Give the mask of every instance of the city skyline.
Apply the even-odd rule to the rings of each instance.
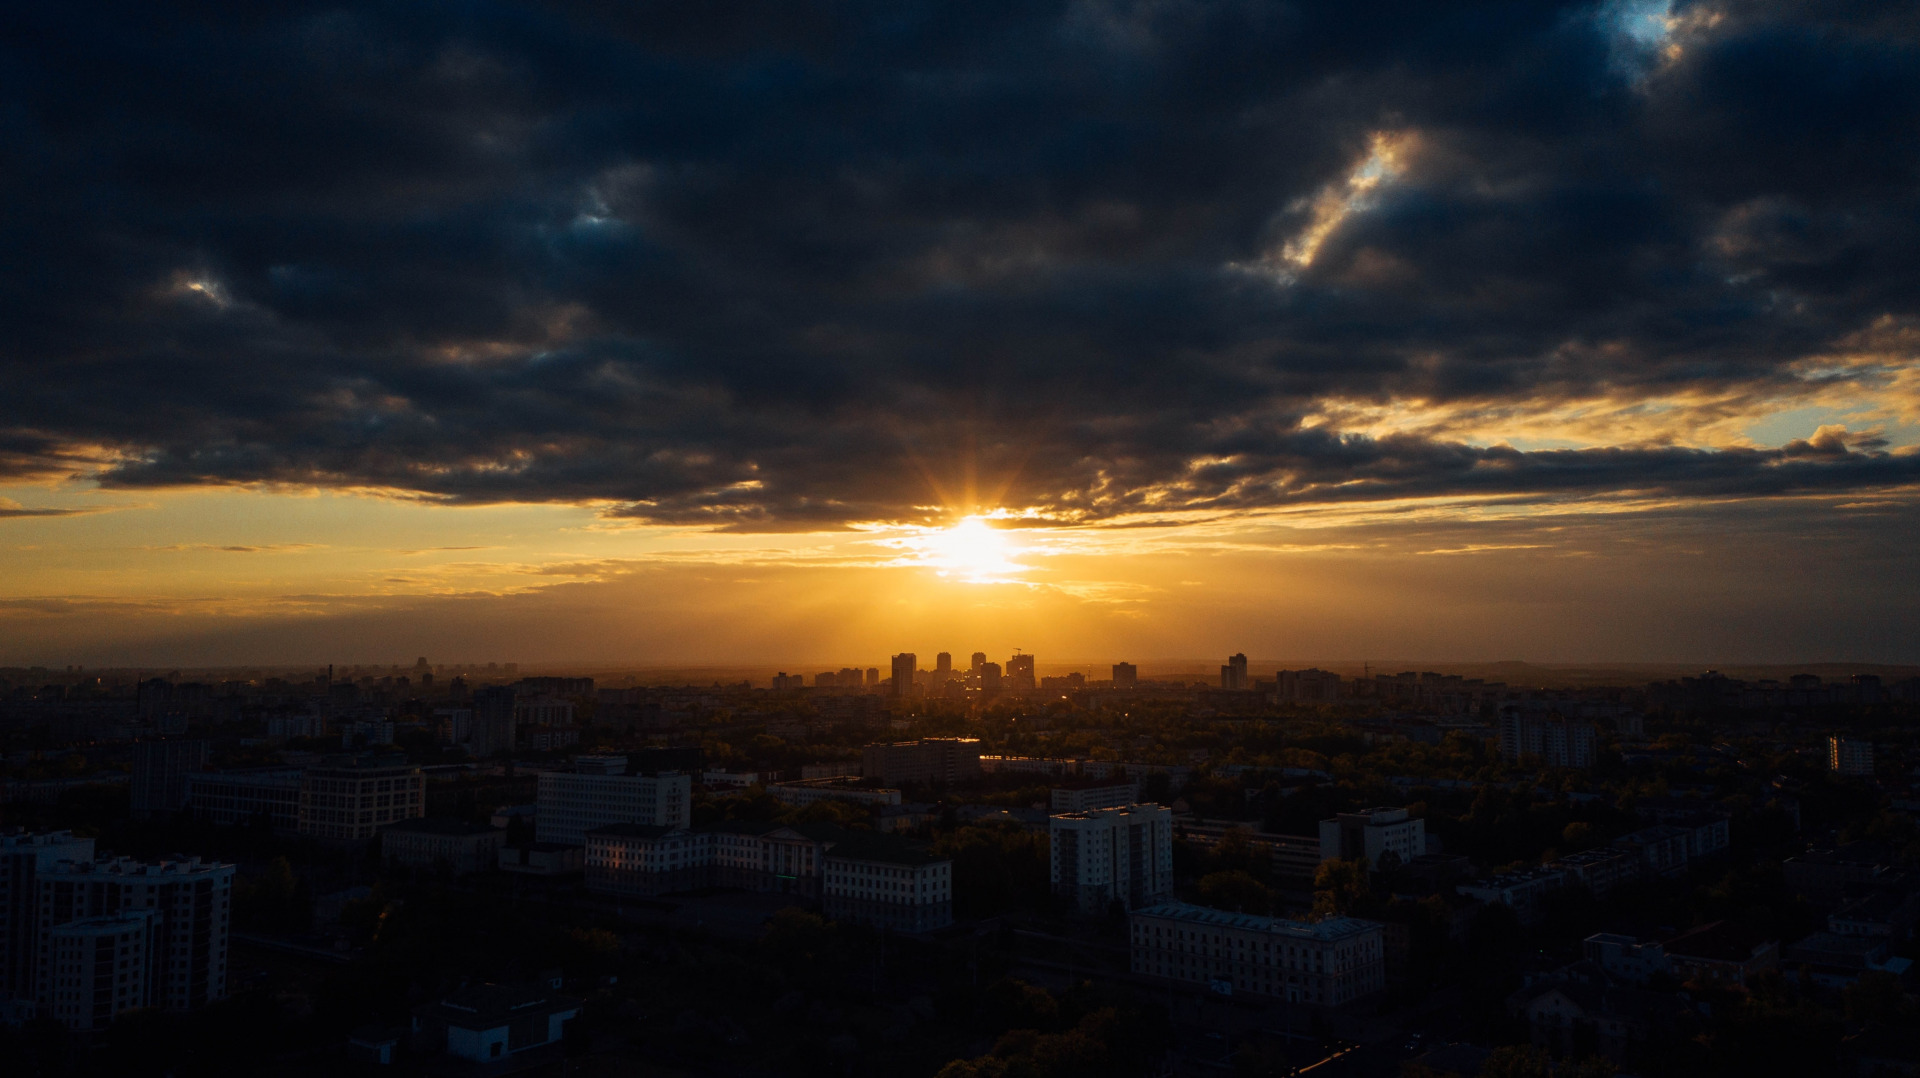
[[[1920,416],[1912,30],[1866,9],[1626,0],[1616,3],[1400,11],[1171,4],[1135,12],[1074,3],[874,19],[715,6],[700,17],[496,4],[405,18],[376,5],[221,16],[62,8],[27,11],[5,39],[22,117],[6,152],[11,185],[0,385],[0,664],[357,661],[390,654],[512,655],[529,661],[686,662],[885,652],[938,630],[1052,653],[1398,655],[1433,661],[1914,661],[1919,655]]]

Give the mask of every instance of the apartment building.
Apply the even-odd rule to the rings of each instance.
[[[1587,723],[1570,721],[1553,714],[1532,712],[1510,706],[1502,709],[1499,720],[1499,750],[1504,760],[1517,761],[1523,756],[1539,757],[1547,766],[1584,769],[1593,765],[1597,748],[1597,735],[1594,727]]]
[[[173,813],[185,806],[187,774],[205,767],[210,749],[205,740],[142,740],[133,746],[130,788],[130,811],[133,818],[144,819],[156,814]]]
[[[1832,771],[1843,776],[1858,777],[1872,777],[1875,771],[1874,746],[1870,741],[1834,736],[1829,738],[1829,766]]]
[[[1382,991],[1385,984],[1384,939],[1380,923],[1340,916],[1312,923],[1228,912],[1181,903],[1169,903],[1136,910],[1130,918],[1132,969],[1136,974],[1207,986],[1222,994],[1245,994],[1300,1003],[1337,1007]]]
[[[1082,913],[1103,914],[1115,900],[1131,909],[1156,903],[1172,892],[1172,811],[1166,807],[1148,804],[1061,814],[1050,817],[1050,876],[1053,890]]]
[[[537,842],[584,846],[588,831],[611,824],[632,824],[680,829],[691,822],[692,776],[680,773],[635,774],[627,756],[582,756],[575,759],[571,770],[541,772],[538,782],[535,833]]]
[[[40,875],[63,861],[85,863],[95,860],[95,839],[76,837],[68,830],[34,833],[20,832],[0,834],[0,997],[33,998],[36,966],[37,882]]]
[[[172,1011],[189,1011],[226,997],[228,950],[234,865],[194,860],[144,863],[128,858],[84,862],[63,861],[40,873],[36,887],[36,970],[55,969],[53,929],[82,919],[103,917],[126,911],[151,911],[156,917],[150,969],[151,1004]],[[36,996],[42,999],[51,986],[37,985]]]
[[[1122,807],[1140,802],[1140,790],[1137,782],[1086,779],[1058,784],[1050,790],[1051,811],[1056,814],[1090,811],[1096,809]]]
[[[786,805],[801,806],[824,800],[837,800],[866,805],[896,806],[902,803],[901,791],[897,789],[859,785],[857,781],[840,778],[822,778],[773,783],[767,786],[767,791],[777,800]]]
[[[153,962],[158,934],[156,913],[149,909],[128,909],[100,916],[83,918],[49,928],[38,978],[42,1017],[50,1017],[73,1032],[90,1032],[106,1028],[119,1014],[152,1006]]]

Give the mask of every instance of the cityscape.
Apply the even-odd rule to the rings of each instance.
[[[1234,654],[1205,682],[1158,675],[1151,663],[1065,670],[1018,651],[1001,661],[944,653],[724,683],[674,684],[638,672],[543,673],[498,663],[151,672],[1,670],[4,1015],[13,1056],[50,1074],[78,1064],[200,1071],[679,1074],[1280,1074],[1427,1075],[1785,1073],[1826,1064],[1896,1073],[1919,1047],[1909,991],[1920,911],[1920,670],[1737,677],[1711,671],[1649,683],[1513,684],[1458,674],[1285,669]]]
[[[10,3],[0,28],[0,1078],[366,1076],[580,1078],[1920,1078],[1920,19],[1911,0],[986,0],[426,0]]]

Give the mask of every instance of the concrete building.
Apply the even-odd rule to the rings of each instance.
[[[36,970],[37,883],[39,876],[61,862],[91,863],[95,857],[95,839],[75,837],[70,830],[34,833],[20,832],[0,834],[0,998],[33,999]]]
[[[1252,686],[1248,673],[1248,661],[1244,653],[1237,653],[1229,658],[1228,662],[1220,668],[1220,685],[1222,689],[1236,691],[1248,689]]]
[[[868,779],[878,778],[889,787],[909,783],[948,783],[977,776],[981,773],[979,740],[974,738],[932,738],[908,742],[869,744],[863,750],[862,774]]]
[[[510,752],[516,747],[515,728],[515,689],[503,686],[491,686],[476,689],[473,694],[473,713],[468,747],[473,756],[484,759],[503,752]]]
[[[497,866],[498,852],[506,843],[507,831],[488,826],[451,820],[420,818],[399,821],[380,829],[382,857],[416,869],[433,870],[443,863],[457,875],[492,870]]]
[[[1282,670],[1276,674],[1276,696],[1279,701],[1297,703],[1333,703],[1342,698],[1342,680],[1339,675],[1315,668],[1304,670]]]
[[[219,771],[198,771],[188,774],[186,782],[186,808],[195,818],[226,826],[244,826],[265,819],[276,832],[293,833],[298,830],[301,788],[305,772],[302,768],[264,767]]]
[[[1583,940],[1583,956],[1610,976],[1629,984],[1644,985],[1657,976],[1672,975],[1673,969],[1661,944],[1632,936],[1612,933],[1598,933]]]
[[[153,959],[157,942],[157,917],[152,909],[127,909],[104,915],[83,918],[48,928],[37,977],[42,1017],[50,1017],[72,1032],[101,1031],[120,1014],[153,1006]]]
[[[149,910],[157,917],[150,969],[150,1004],[171,1011],[190,1011],[226,998],[230,917],[234,865],[197,860],[146,863],[122,858],[84,862],[63,861],[40,873],[36,888],[36,970],[54,969],[55,934],[49,930],[82,919],[103,917],[127,910]],[[35,994],[44,998],[45,985]]]
[[[1265,854],[1270,858],[1272,875],[1276,881],[1297,885],[1313,881],[1322,860],[1320,839],[1316,836],[1301,836],[1259,831],[1254,825],[1231,822],[1206,822],[1193,817],[1176,818],[1177,832],[1188,842],[1210,849],[1226,839],[1229,833],[1236,833],[1236,840],[1245,841],[1252,851]]]
[[[1565,873],[1569,883],[1576,882],[1588,889],[1595,897],[1603,900],[1619,885],[1639,879],[1642,874],[1642,860],[1633,852],[1615,848],[1596,848],[1566,855],[1550,863],[1547,867]]]
[[[1029,692],[1036,689],[1035,664],[1034,656],[1027,654],[1016,654],[1008,659],[1005,669],[1005,686],[1010,692]]]
[[[1135,664],[1124,662],[1112,664],[1111,673],[1111,680],[1115,689],[1134,689],[1138,687],[1138,670]]]
[[[517,1053],[563,1040],[566,1024],[580,1014],[583,1001],[557,995],[544,985],[507,986],[489,984],[460,988],[414,1010],[413,1029],[421,1040],[452,1057],[477,1063],[492,1063],[508,1058]]]
[[[186,777],[191,772],[204,769],[208,758],[208,743],[203,740],[147,740],[133,745],[130,790],[130,811],[133,818],[142,819],[155,815],[177,812],[184,807],[186,798]]]
[[[1140,802],[1139,783],[1089,779],[1063,783],[1053,787],[1050,792],[1051,812],[1056,814],[1084,812],[1096,809],[1122,807]]]
[[[913,653],[903,653],[892,656],[891,669],[892,678],[890,695],[903,698],[912,695],[917,673],[917,655]]]
[[[1533,713],[1512,706],[1501,709],[1499,726],[1499,747],[1502,758],[1512,763],[1524,756],[1535,756],[1548,766],[1583,769],[1592,766],[1597,748],[1597,734],[1590,724],[1566,720],[1554,715]]]
[[[1339,813],[1335,819],[1320,821],[1320,856],[1322,860],[1341,859],[1345,860],[1364,859],[1371,869],[1380,869],[1382,857],[1391,854],[1393,864],[1402,865],[1427,852],[1423,819],[1411,818],[1404,808],[1376,807],[1349,813]]]
[[[1209,987],[1222,995],[1243,994],[1323,1006],[1340,1006],[1382,991],[1386,983],[1382,925],[1344,916],[1312,923],[1233,913],[1181,903],[1169,903],[1135,911],[1130,918],[1132,969],[1136,974]]]
[[[867,805],[891,806],[902,804],[901,790],[891,788],[867,787],[841,777],[831,777],[772,783],[765,788],[773,797],[784,804],[800,806],[824,800],[838,800]]]
[[[371,755],[333,758],[316,767],[307,769],[302,777],[297,827],[300,834],[331,841],[362,841],[372,839],[382,827],[397,821],[425,816],[425,778],[420,768],[407,762],[403,755]]]
[[[1504,904],[1513,910],[1522,925],[1536,924],[1543,915],[1542,904],[1546,896],[1565,887],[1569,876],[1566,872],[1551,868],[1541,868],[1535,870],[1498,875],[1488,879],[1457,884],[1456,893],[1486,904]]]
[[[636,774],[628,756],[584,756],[575,758],[572,771],[542,771],[537,784],[536,841],[584,847],[588,830],[611,824],[626,823],[673,828],[687,826],[691,816],[692,776],[676,772]]]
[[[949,860],[935,856],[920,846],[887,836],[849,832],[829,845],[824,859],[821,892],[822,911],[829,919],[906,932],[921,932],[951,925],[952,867]]]
[[[1136,805],[1055,815],[1049,819],[1050,877],[1054,893],[1068,900],[1080,912],[1092,915],[1103,914],[1115,900],[1132,909],[1154,904],[1172,893],[1172,811],[1159,805]]]
[[[1684,873],[1689,863],[1693,836],[1690,830],[1670,825],[1658,825],[1615,838],[1611,845],[1635,858],[1640,864],[1642,874],[1651,877],[1671,877]]]
[[[1849,777],[1872,777],[1875,769],[1873,744],[1869,741],[1834,736],[1829,738],[1829,768],[1834,772]]]

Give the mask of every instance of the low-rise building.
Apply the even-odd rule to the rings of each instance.
[[[1639,879],[1642,873],[1642,861],[1629,851],[1613,848],[1598,848],[1568,854],[1548,864],[1549,869],[1565,873],[1570,882],[1575,881],[1590,890],[1596,898],[1604,899],[1618,886]]]
[[[1487,879],[1458,884],[1455,889],[1460,894],[1486,904],[1503,904],[1512,909],[1523,926],[1537,923],[1543,914],[1543,904],[1547,896],[1565,887],[1568,873],[1552,868],[1540,868],[1529,871],[1498,875]]]
[[[1671,877],[1683,874],[1689,866],[1693,837],[1689,829],[1668,825],[1657,825],[1621,836],[1613,841],[1612,845],[1639,860],[1642,873],[1650,877]]]
[[[907,932],[921,932],[952,924],[952,865],[948,859],[935,856],[919,845],[876,834],[849,833],[829,845],[824,859],[821,898],[823,912],[829,919]]]
[[[302,834],[325,840],[356,842],[372,839],[382,827],[397,821],[425,816],[425,777],[419,768],[407,762],[403,755],[371,755],[334,758],[306,770],[302,777],[297,830]]]
[[[864,786],[855,781],[835,777],[831,778],[778,782],[767,787],[768,793],[784,804],[799,806],[825,800],[835,800],[873,806],[896,806],[902,803],[901,791],[897,789]]]
[[[1757,975],[1778,968],[1779,943],[1727,921],[1719,921],[1698,927],[1664,942],[1663,949],[1676,976],[1684,982],[1739,986]]]
[[[1338,1006],[1378,993],[1386,984],[1381,925],[1344,916],[1311,923],[1227,912],[1183,903],[1169,903],[1136,910],[1130,917],[1132,971],[1137,974],[1210,987],[1221,994],[1244,994],[1315,1005]]]
[[[1316,836],[1291,835],[1260,831],[1253,824],[1230,821],[1208,821],[1192,816],[1176,817],[1176,833],[1181,839],[1210,850],[1232,833],[1256,852],[1270,856],[1272,874],[1276,881],[1298,885],[1312,882],[1322,861],[1320,839]]]
[[[566,1024],[581,1012],[581,1000],[561,996],[542,985],[484,985],[461,988],[414,1010],[414,1031],[427,1045],[456,1058],[479,1063],[496,1062],[521,1052],[563,1040]]]
[[[217,771],[195,771],[186,776],[186,808],[194,818],[226,826],[244,826],[265,820],[278,833],[293,833],[298,830],[301,787],[305,769],[284,767],[264,767]]]
[[[1412,818],[1405,808],[1377,807],[1350,813],[1338,813],[1335,819],[1320,821],[1320,857],[1324,860],[1338,859],[1347,860],[1364,859],[1370,868],[1380,869],[1382,858],[1391,855],[1390,864],[1403,865],[1427,852],[1423,819]]]
[[[380,831],[382,857],[416,869],[434,869],[443,864],[454,873],[462,875],[496,868],[499,850],[504,846],[507,836],[504,830],[485,825],[443,819],[419,818],[392,823]]]
[[[1138,782],[1088,779],[1057,784],[1050,791],[1051,812],[1057,814],[1089,811],[1096,809],[1120,807],[1140,803],[1140,791]]]
[[[503,846],[498,850],[497,863],[501,871],[515,874],[546,877],[555,877],[584,872],[585,854],[583,847],[565,844],[536,842],[525,846]]]

